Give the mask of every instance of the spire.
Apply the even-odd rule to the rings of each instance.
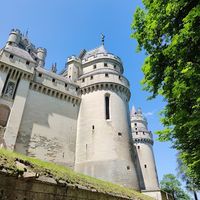
[[[136,110],[134,105],[133,104],[131,111],[130,115],[131,115],[132,118],[136,113]]]
[[[141,107],[139,107],[137,112],[140,114],[142,114],[142,110]]]
[[[51,68],[51,72],[56,73],[57,71],[57,63],[53,64],[52,64]]]
[[[26,38],[28,38],[29,29],[27,29],[25,35]]]
[[[105,36],[102,32],[101,34],[101,42],[104,47],[104,45]]]

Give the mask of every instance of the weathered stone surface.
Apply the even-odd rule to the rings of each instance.
[[[125,200],[129,198],[124,198],[101,193],[94,191],[87,190],[82,188],[66,186],[56,185],[58,184],[47,182],[51,179],[46,179],[46,183],[41,180],[27,179],[21,178],[17,179],[14,177],[9,176],[1,174],[0,175],[0,200],[17,200],[15,199],[24,200],[62,200],[97,200],[95,199],[102,200]],[[135,200],[138,198],[133,198],[131,199]]]

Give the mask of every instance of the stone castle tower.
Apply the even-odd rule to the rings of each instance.
[[[82,50],[79,56],[72,56],[67,59],[66,66],[60,74],[57,74],[56,64],[53,64],[50,71],[45,69],[45,58],[48,52],[43,48],[36,48],[18,29],[13,29],[5,46],[0,52],[0,145],[8,149],[27,155],[68,166],[77,171],[98,178],[139,190],[146,191],[148,195],[153,196],[157,199],[161,199],[159,189],[154,157],[152,147],[153,141],[152,134],[147,129],[147,123],[140,110],[131,112],[131,118],[130,120],[128,105],[130,97],[129,82],[123,75],[123,65],[120,58],[110,53],[105,49],[104,44],[90,51]]]
[[[141,183],[141,189],[149,191],[155,190],[159,190],[159,186],[156,167],[154,155],[153,150],[153,136],[150,130],[149,132],[148,129],[147,125],[148,125],[146,118],[143,116],[141,108],[137,110],[133,107],[131,111],[131,121],[132,135],[133,143],[137,152],[138,159],[138,163],[141,170],[141,174],[139,174]]]

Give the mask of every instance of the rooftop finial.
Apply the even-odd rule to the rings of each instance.
[[[101,35],[101,40],[103,46],[104,44],[104,42],[105,36],[102,32]]]

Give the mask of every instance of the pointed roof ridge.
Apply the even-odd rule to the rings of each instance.
[[[137,112],[135,106],[133,105],[131,109],[130,115],[131,117],[135,116],[136,112]]]
[[[102,53],[107,54],[108,52],[105,48],[105,46],[104,45],[100,45],[100,46],[91,50],[87,51],[86,52],[82,59],[89,58],[87,57],[93,56],[97,54]]]

